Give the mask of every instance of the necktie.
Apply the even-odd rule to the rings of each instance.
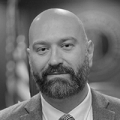
[[[69,114],[65,114],[61,117],[60,118],[59,120],[76,120]]]

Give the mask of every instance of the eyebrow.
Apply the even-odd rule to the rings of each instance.
[[[59,41],[61,42],[65,42],[71,40],[75,42],[76,40],[77,42],[77,39],[73,37],[66,37],[68,38],[64,38]]]
[[[50,42],[47,41],[49,40],[43,40],[39,41],[35,41],[33,44],[33,48],[35,45],[46,45],[50,43]],[[58,40],[58,43],[61,43],[71,40],[75,42],[77,41],[77,39],[73,37],[67,37],[65,38],[61,38],[59,42]]]
[[[41,41],[35,41],[33,44],[33,46],[40,44],[43,45],[47,44],[49,42]]]

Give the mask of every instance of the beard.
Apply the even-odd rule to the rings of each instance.
[[[47,69],[42,72],[41,76],[40,77],[39,73],[32,72],[33,77],[36,83],[39,90],[43,94],[49,97],[56,99],[64,99],[69,97],[75,95],[81,91],[82,91],[86,84],[88,80],[89,69],[88,58],[86,55],[83,65],[82,63],[82,66],[79,66],[76,73],[75,72],[72,68],[65,66],[61,65],[63,64],[53,65],[55,66],[50,65]],[[56,77],[50,80],[48,80],[47,76],[50,75],[56,74],[54,73],[61,74],[68,74],[70,76],[69,80],[62,77]]]

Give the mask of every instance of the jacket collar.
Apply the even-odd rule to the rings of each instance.
[[[92,101],[93,115],[93,119],[96,120],[114,120],[115,114],[115,112],[108,109],[108,107],[110,104],[107,98],[102,95],[101,93],[97,92],[92,89],[91,88],[92,96]]]
[[[93,116],[93,120],[114,120],[115,113],[114,112],[114,111],[109,110],[108,107],[110,103],[109,102],[103,95],[98,92],[97,92],[92,89],[91,88],[92,96],[92,100]],[[25,112],[26,113],[20,116],[20,120],[42,120],[42,108],[40,94],[35,95],[32,99],[31,97],[30,101],[24,106]]]
[[[38,94],[36,95],[30,99],[30,101],[24,106],[25,112],[24,114],[20,116],[20,120],[42,120],[42,108],[40,94]]]

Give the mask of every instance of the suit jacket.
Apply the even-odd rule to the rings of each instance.
[[[42,108],[41,103],[40,94],[37,94],[29,100],[22,102],[7,108],[1,111],[0,112],[0,120],[42,120]],[[111,97],[100,93],[92,89],[92,100],[93,116],[93,120],[120,120],[120,100],[116,98]]]

